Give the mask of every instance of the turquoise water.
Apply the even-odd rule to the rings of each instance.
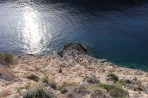
[[[26,53],[37,54],[51,54],[58,51],[62,49],[63,45],[69,42],[79,42],[87,46],[91,55],[98,58],[103,58],[107,59],[112,62],[119,65],[137,69],[140,69],[148,71],[148,10],[148,4],[146,3],[129,6],[125,5],[120,6],[116,4],[111,6],[106,6],[95,4],[86,5],[84,4],[74,4],[62,2],[35,2],[31,2],[28,0],[21,0],[17,1],[0,2],[0,52],[9,52],[18,55]]]

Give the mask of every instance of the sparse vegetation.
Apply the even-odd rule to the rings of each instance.
[[[2,53],[4,54],[0,53],[0,63],[3,64],[8,64],[12,63],[13,59],[13,56],[11,54],[7,53]]]
[[[79,94],[84,94],[82,95],[87,94],[91,92],[86,88],[88,87],[81,85],[77,87],[74,89],[74,93],[75,92]]]
[[[72,83],[67,83],[66,85],[71,87],[75,87],[79,85],[79,83],[75,82],[70,82]]]
[[[92,84],[99,83],[100,81],[94,76],[90,76],[92,77],[86,77],[82,80]]]
[[[40,78],[37,76],[33,74],[30,75],[26,77],[29,79],[37,82],[38,82]]]
[[[20,93],[22,89],[27,89],[27,91],[30,87],[30,85],[24,85],[26,86],[17,88],[17,93]]]
[[[137,81],[132,80],[134,81],[129,81],[128,79],[128,83],[126,80],[126,86],[125,84],[126,87],[135,91],[146,91],[146,89],[141,83],[141,81],[135,80]]]
[[[105,93],[105,92],[100,89],[96,89],[91,93],[90,98],[110,98],[110,96]]]
[[[68,91],[66,87],[66,83],[64,82],[59,88],[60,92],[63,94],[67,93],[67,91]]]
[[[122,86],[125,86],[126,82],[125,84],[125,80],[119,80],[117,83]]]
[[[24,87],[20,87],[18,88],[17,89],[17,93],[20,93],[23,88],[24,90]]]
[[[44,77],[42,80],[42,82],[48,84],[49,83],[48,78],[49,77]]]
[[[121,88],[117,87],[113,85],[103,84],[99,84],[99,88],[100,87],[106,90],[107,90],[107,91],[112,97],[117,98],[122,98],[127,96],[128,94],[129,93]]]
[[[56,89],[57,89],[57,83],[53,80],[49,80],[48,77],[44,77],[43,79],[43,83],[44,83],[48,84],[51,88]]]
[[[133,79],[133,81],[137,81],[138,80],[135,76]]]
[[[57,84],[54,80],[50,80],[49,83],[48,83],[51,88],[56,89],[57,89]]]
[[[52,93],[48,93],[42,88],[37,88],[34,90],[29,92],[22,97],[25,98],[53,98],[53,94]]]
[[[1,61],[3,57],[2,53],[0,53],[0,61]]]
[[[107,75],[107,80],[110,80],[114,82],[115,83],[119,80],[118,77],[119,76],[114,75],[116,74],[111,73]]]

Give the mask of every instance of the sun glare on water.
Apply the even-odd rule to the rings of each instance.
[[[37,10],[35,10],[31,7],[30,6],[26,6],[24,11],[23,14],[23,30],[22,34],[23,48],[24,48],[26,53],[31,54],[35,54],[40,53],[45,49],[46,45],[46,39],[44,35],[44,32],[46,32],[46,30],[44,26],[41,22],[36,11]],[[50,37],[52,37],[51,35]]]

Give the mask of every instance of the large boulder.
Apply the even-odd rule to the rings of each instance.
[[[87,50],[86,47],[78,43],[69,43],[65,45],[62,51],[58,52],[58,53],[61,57],[68,56],[72,56],[83,55],[87,54]]]

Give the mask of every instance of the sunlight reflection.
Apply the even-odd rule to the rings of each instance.
[[[45,48],[45,43],[46,45],[45,38],[44,34],[45,30],[40,21],[37,13],[32,7],[27,6],[26,8],[25,6],[25,11],[23,13],[23,26],[24,24],[22,39],[24,43],[23,48],[27,50],[24,51],[29,54],[34,54],[41,53]]]

